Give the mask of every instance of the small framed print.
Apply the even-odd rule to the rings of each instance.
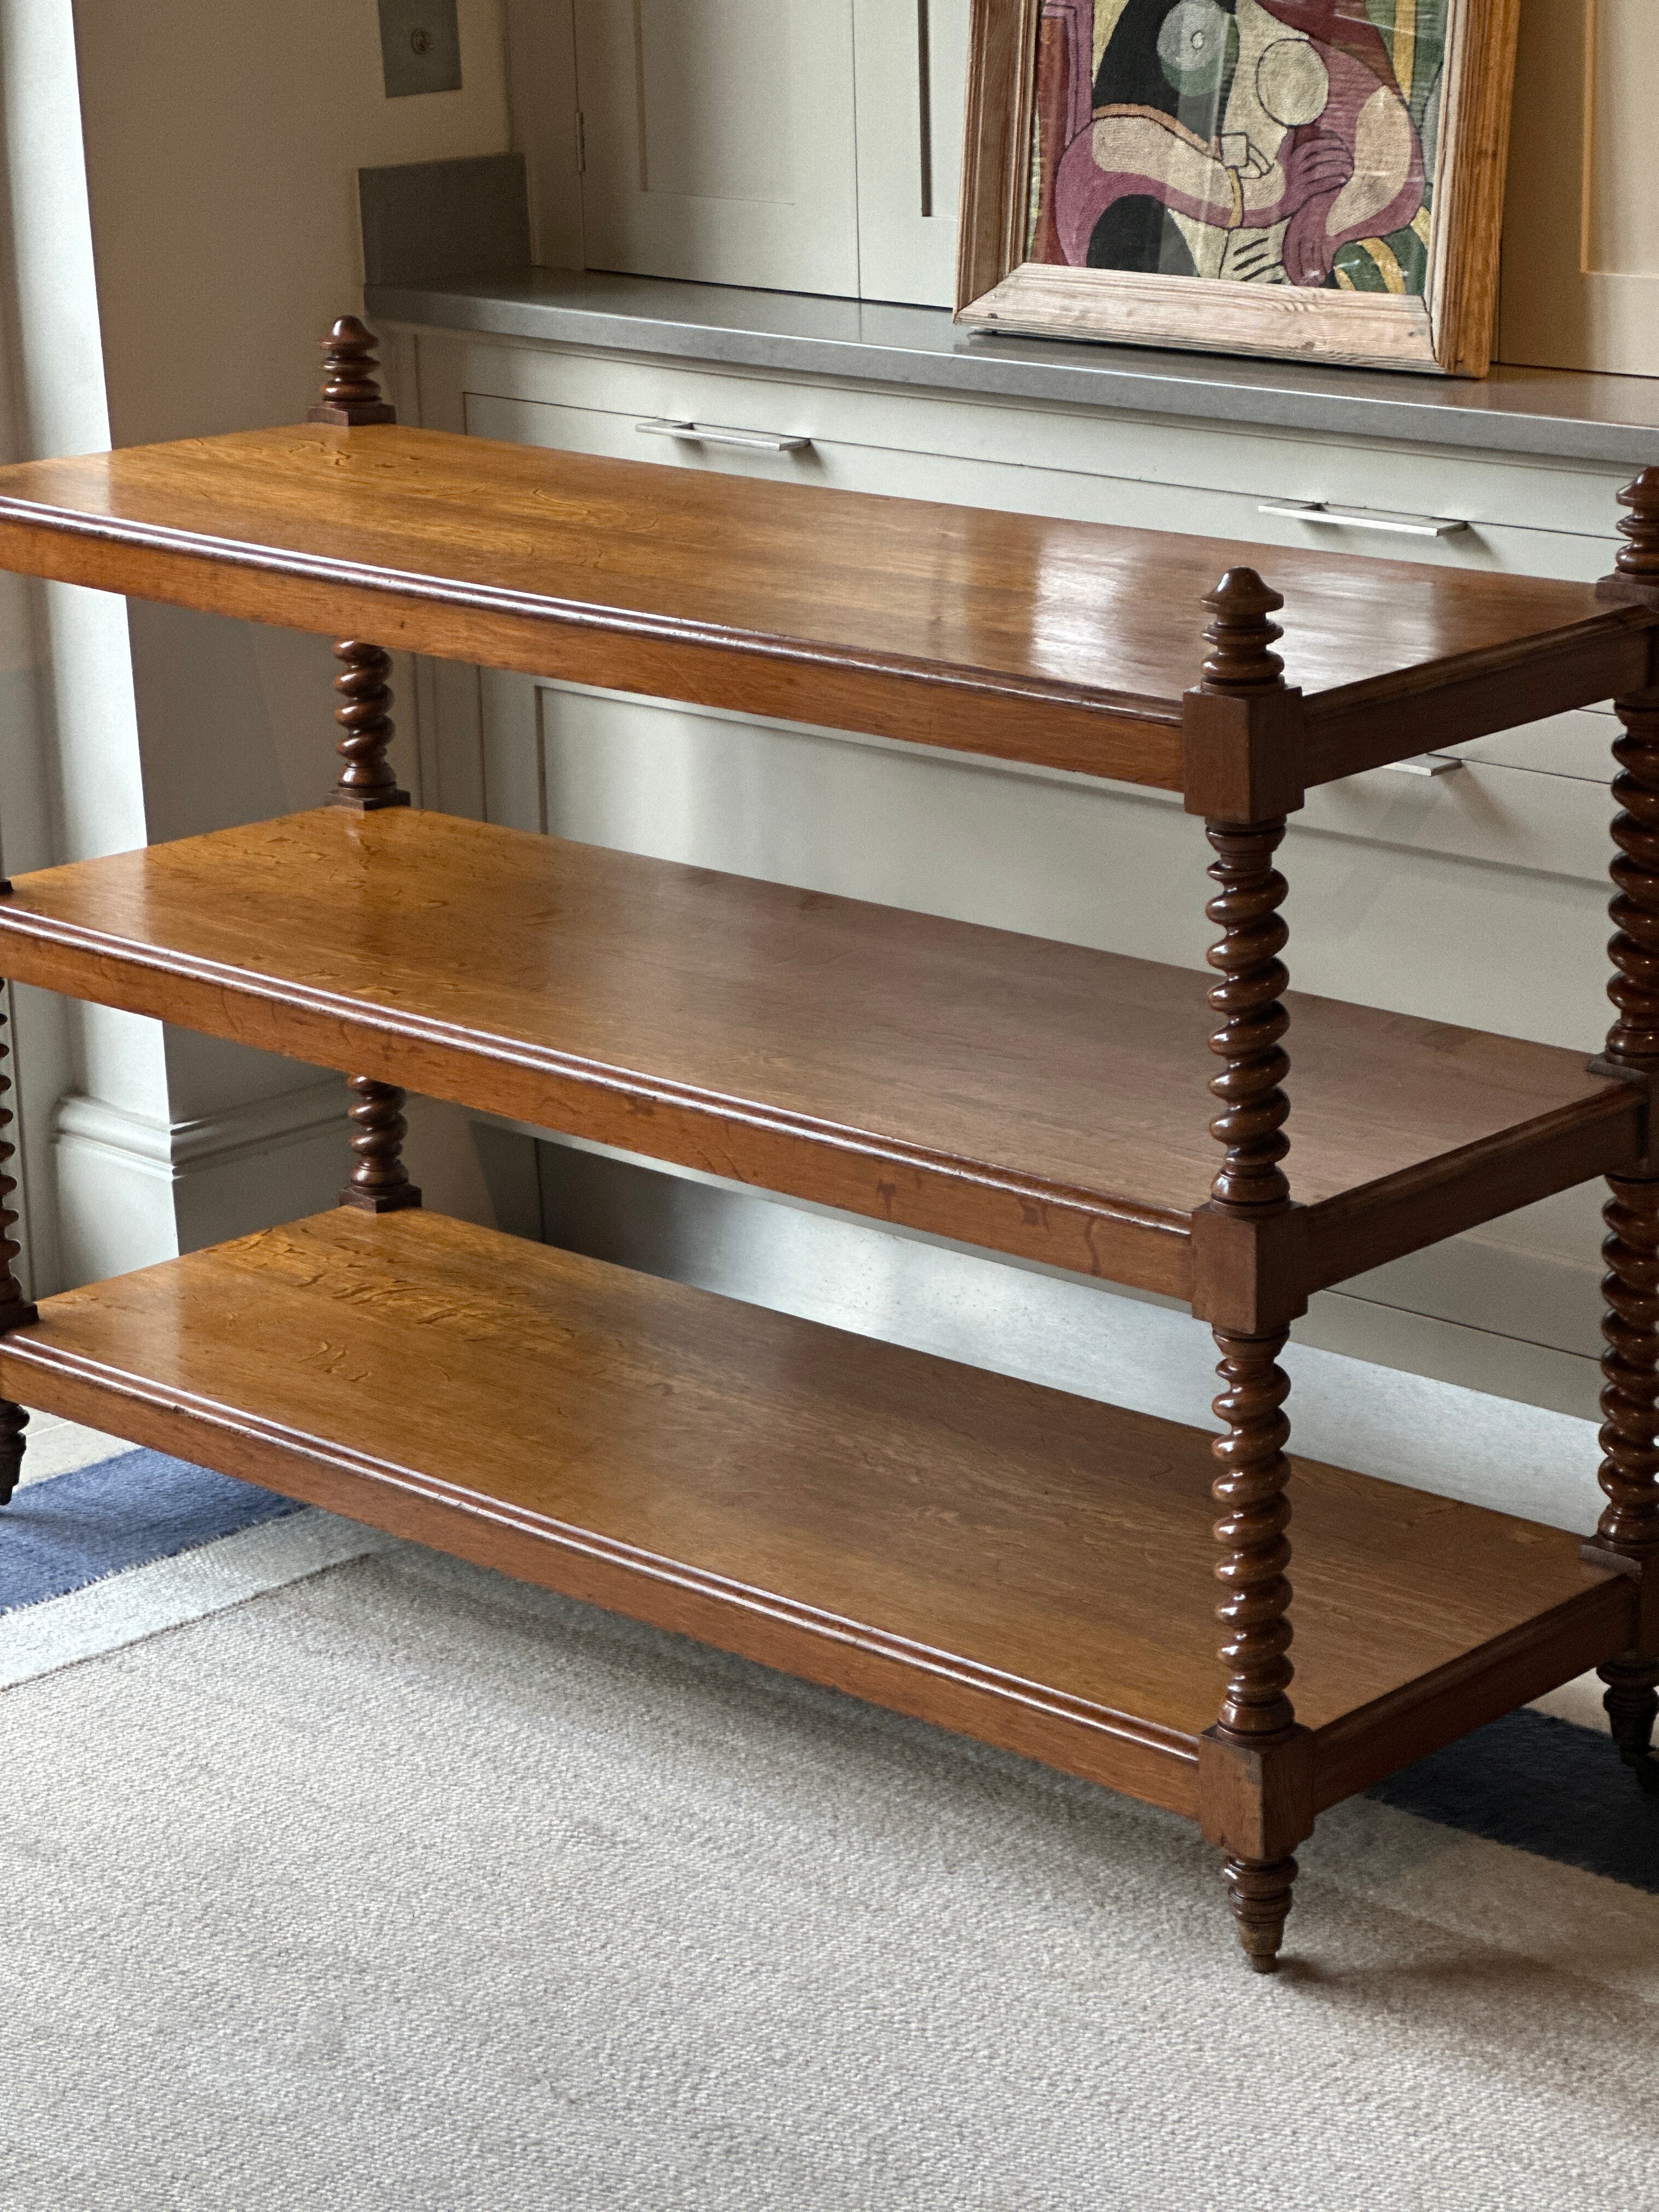
[[[957,319],[967,327],[1483,376],[1490,362],[1519,0],[976,0],[969,69]]]

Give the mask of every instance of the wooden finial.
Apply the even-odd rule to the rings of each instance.
[[[1619,503],[1629,511],[1617,526],[1625,542],[1615,556],[1613,571],[1597,580],[1597,598],[1604,601],[1659,609],[1659,467],[1647,466],[1617,495]]]
[[[396,423],[396,410],[383,399],[378,380],[377,338],[356,316],[346,316],[337,320],[322,343],[325,374],[321,401],[308,410],[308,422],[348,426]]]
[[[1618,494],[1619,503],[1631,511],[1618,526],[1620,534],[1627,541],[1616,555],[1615,571],[1638,586],[1659,590],[1659,467],[1649,466]]]
[[[1284,663],[1270,648],[1283,631],[1267,617],[1285,605],[1283,596],[1267,586],[1254,569],[1243,566],[1229,570],[1203,602],[1214,617],[1204,636],[1212,649],[1203,663],[1203,690],[1227,693],[1246,693],[1281,684]]]

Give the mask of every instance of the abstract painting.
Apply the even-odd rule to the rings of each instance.
[[[970,90],[959,319],[975,327],[1325,357],[1481,374],[1488,362],[1516,0],[978,0]]]

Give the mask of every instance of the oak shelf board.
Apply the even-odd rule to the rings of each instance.
[[[21,876],[0,903],[0,974],[777,1191],[1179,1297],[1190,1292],[1192,1214],[1206,1202],[1215,1167],[1204,976],[1194,971],[416,810],[322,810]],[[1467,1218],[1483,1218],[1620,1164],[1638,1143],[1642,1094],[1565,1050],[1292,993],[1291,1193],[1308,1209],[1310,1268],[1335,1280]]]
[[[375,1218],[346,1207],[44,1301],[39,1322],[0,1338],[0,1388],[6,1395],[952,1727],[1193,1813],[1198,1740],[1218,1704],[1208,1435],[768,1311],[419,1211]],[[1393,1764],[1474,1723],[1482,1695],[1534,1694],[1629,1637],[1634,1585],[1583,1564],[1570,1534],[1304,1462],[1293,1480],[1298,1712],[1351,1768],[1358,1741]],[[1456,1707],[1435,1687],[1455,1677]]]
[[[1650,614],[1600,605],[1590,586],[994,512],[562,453],[410,428],[293,426],[0,468],[0,567],[307,630],[354,634],[439,657],[1025,760],[1175,789],[1182,787],[1181,696],[1200,677],[1203,599],[1228,567],[1248,562],[1284,591],[1287,679],[1307,693],[1316,777],[1346,772],[1379,729],[1377,685],[1418,700],[1464,676],[1481,689],[1492,663],[1556,653],[1572,704],[1589,672],[1605,696],[1620,644],[1643,661]]]

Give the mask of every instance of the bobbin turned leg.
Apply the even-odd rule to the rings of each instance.
[[[1611,1197],[1603,1212],[1608,1232],[1601,1250],[1609,1269],[1603,1279],[1604,1336],[1601,1485],[1609,1501],[1599,1523],[1596,1545],[1639,1562],[1645,1575],[1659,1572],[1659,1181],[1609,1178]],[[1656,1715],[1659,1713],[1659,1651],[1638,1648],[1597,1669],[1606,1686],[1604,1704],[1621,1758],[1647,1790],[1659,1791],[1659,1765],[1650,1751]]]
[[[1647,1790],[1659,1791],[1659,1765],[1650,1748],[1659,1698],[1659,1124],[1650,1104],[1649,1158],[1609,1182],[1603,1287],[1605,1300],[1601,1484],[1608,1501],[1587,1555],[1613,1553],[1632,1563],[1643,1581],[1636,1647],[1600,1667],[1611,1729],[1621,1757]],[[1616,743],[1614,843],[1611,998],[1618,1012],[1601,1065],[1645,1079],[1652,1101],[1659,1093],[1659,690],[1614,701],[1623,732]],[[1630,515],[1620,526],[1626,542],[1603,592],[1659,607],[1659,471],[1648,469],[1620,495]]]
[[[15,1119],[9,1104],[12,1086],[8,1067],[10,1054],[4,1036],[7,1020],[3,988],[0,986],[0,1334],[39,1319],[37,1309],[24,1297],[13,1268],[21,1249],[12,1233],[18,1217],[11,1201],[17,1185],[9,1170],[16,1150],[9,1135]],[[0,1506],[11,1501],[21,1472],[29,1414],[15,1402],[0,1399]],[[0,883],[0,890],[9,891],[9,883]]]
[[[386,681],[391,665],[389,654],[375,644],[356,639],[341,639],[333,650],[343,666],[333,686],[341,701],[334,716],[343,733],[337,746],[343,768],[331,802],[364,812],[410,804],[386,756],[395,728],[386,711],[392,697]],[[356,316],[338,319],[321,343],[325,374],[319,401],[308,411],[310,422],[348,428],[396,424],[396,411],[383,398],[378,382],[377,339]]]
[[[347,1079],[352,1097],[349,1113],[353,1130],[351,1144],[357,1158],[349,1180],[340,1194],[340,1202],[370,1212],[384,1213],[420,1206],[422,1194],[410,1182],[400,1152],[408,1129],[402,1111],[406,1097],[404,1090],[368,1077],[356,1076]]]
[[[343,665],[332,687],[341,701],[334,717],[343,733],[335,748],[343,765],[330,804],[364,813],[410,805],[410,794],[400,788],[386,753],[396,728],[388,711],[393,697],[388,681],[392,658],[383,648],[362,641],[343,639],[335,642],[334,655]]]
[[[1287,1333],[1248,1340],[1216,1331],[1223,1389],[1213,1407],[1227,1427],[1212,1448],[1219,1468],[1212,1492],[1222,1512],[1214,1531],[1224,1553],[1215,1570],[1227,1593],[1217,1610],[1225,1638],[1219,1650],[1229,1673],[1221,1715],[1211,1736],[1237,1755],[1239,1774],[1264,1801],[1273,1788],[1272,1764],[1302,1749],[1288,1688],[1291,1678],[1288,1526],[1291,1516],[1284,1489],[1290,1470],[1283,1452],[1290,1428],[1281,1409],[1290,1385],[1276,1362]],[[1257,1805],[1261,1830],[1257,1856],[1227,1852],[1223,1872],[1241,1943],[1254,1972],[1275,1972],[1297,1866],[1287,1850],[1273,1855],[1266,1806]]]
[[[1217,892],[1205,911],[1221,933],[1207,956],[1216,975],[1208,999],[1218,1024],[1209,1042],[1221,1066],[1209,1085],[1219,1108],[1210,1127],[1223,1151],[1205,1222],[1248,1267],[1228,1296],[1252,1316],[1244,1326],[1223,1325],[1217,1298],[1200,1308],[1214,1322],[1222,1389],[1213,1405],[1224,1431],[1215,1442],[1218,1562],[1225,1690],[1218,1721],[1200,1742],[1200,1814],[1206,1833],[1223,1846],[1224,1880],[1240,1941],[1254,1972],[1275,1972],[1297,1866],[1292,1850],[1312,1828],[1311,1736],[1297,1723],[1291,1698],[1288,1462],[1287,1378],[1277,1363],[1299,1300],[1275,1285],[1262,1264],[1263,1232],[1291,1213],[1290,1188],[1285,1175],[1288,1016],[1279,999],[1289,981],[1279,958],[1288,936],[1279,909],[1288,888],[1273,864],[1285,820],[1278,817],[1252,821],[1206,820]],[[1270,647],[1280,632],[1268,617],[1283,602],[1249,569],[1231,570],[1206,603],[1212,614],[1202,694],[1267,703],[1269,715],[1283,711],[1282,663]]]
[[[365,640],[341,639],[333,649],[343,667],[332,687],[340,700],[334,716],[343,733],[336,746],[343,766],[331,803],[363,814],[410,805],[409,794],[399,787],[386,754],[395,729],[389,714],[391,655]],[[348,1077],[355,1165],[340,1203],[379,1214],[420,1206],[421,1192],[410,1182],[400,1154],[407,1127],[402,1111],[406,1094],[398,1087],[366,1076]],[[396,423],[395,410],[382,398],[378,380],[375,337],[355,316],[338,319],[322,343],[325,374],[321,397],[308,420],[346,428]]]

